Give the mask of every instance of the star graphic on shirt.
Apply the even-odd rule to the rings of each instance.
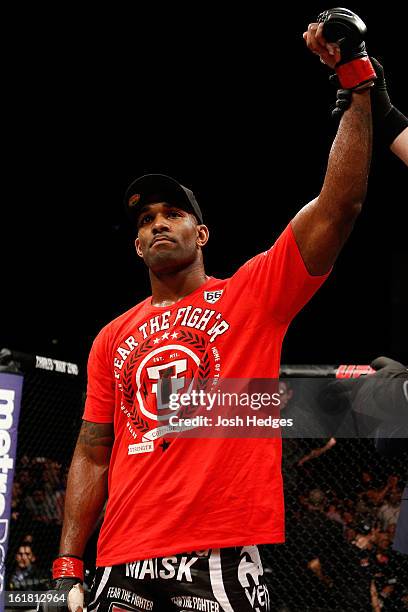
[[[166,332],[162,335],[161,339],[162,337],[162,340],[168,339],[169,338],[169,334],[170,333]]]
[[[158,344],[160,341],[159,337],[158,339],[157,337],[153,342],[154,344]]]
[[[178,335],[178,332],[175,332],[170,336],[174,339],[176,339]]]
[[[158,445],[162,448],[163,453],[170,445],[170,442],[169,442],[166,440],[164,438],[162,444]]]

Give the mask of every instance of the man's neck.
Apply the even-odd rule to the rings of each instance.
[[[157,275],[150,271],[150,277],[152,289],[152,298],[151,302],[153,306],[162,307],[171,306],[190,294],[206,282],[209,278],[205,273],[204,268],[201,266],[191,267],[169,274]]]

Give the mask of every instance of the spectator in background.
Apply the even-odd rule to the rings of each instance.
[[[279,380],[280,410],[280,418],[294,421],[291,427],[282,428],[281,432],[282,438],[296,438],[300,439],[309,438],[317,438],[321,437],[324,430],[319,419],[316,415],[316,411],[313,402],[313,393],[314,387],[310,385],[305,386],[304,381],[282,379]],[[330,442],[329,448],[336,443]]]
[[[325,602],[327,609],[349,609],[358,610],[365,609],[369,601],[369,589],[368,576],[364,568],[360,565],[358,552],[356,548],[347,544],[343,532],[343,526],[327,516],[328,501],[325,493],[320,489],[313,489],[308,496],[300,499],[303,509],[299,515],[298,534],[304,545],[304,563],[310,575],[314,580],[309,583],[310,588],[317,598]]]
[[[54,523],[61,524],[61,518],[60,513],[54,498],[45,494],[44,490],[40,488],[36,488],[31,495],[27,497],[26,502],[27,508],[31,513],[33,520],[44,523]]]
[[[54,510],[54,516],[55,520],[58,524],[62,524],[65,495],[65,490],[61,475],[61,466],[58,462],[47,459],[45,463],[42,478],[45,495],[47,502]]]
[[[378,517],[381,523],[381,526],[384,531],[388,531],[389,525],[397,525],[398,518],[400,511],[401,497],[401,493],[397,491],[392,491],[387,497],[385,501],[378,511]]]
[[[318,457],[334,447],[336,443],[336,439],[332,436],[323,446],[312,449],[312,451],[304,456],[299,462],[298,465],[300,467],[306,462],[310,460]]]
[[[379,505],[383,502],[387,495],[393,492],[399,493],[398,484],[398,478],[394,475],[388,476],[387,482],[384,486],[377,488],[369,488],[362,492],[361,497],[371,503],[375,505]]]
[[[24,467],[23,469],[19,469],[16,475],[16,479],[19,483],[23,489],[24,493],[26,493],[31,490],[33,480],[28,467]]]
[[[368,377],[362,386],[358,388],[355,396],[352,400],[352,409],[359,413],[367,410],[367,406],[371,407],[383,419],[378,419],[378,423],[375,433],[375,445],[378,451],[385,455],[391,455],[408,451],[408,368],[401,363],[387,357],[379,357],[370,364],[377,371],[373,375]],[[394,543],[394,549],[404,554],[408,554],[408,483],[402,495],[401,505]],[[398,478],[394,475],[389,477],[382,499],[389,493],[398,491]],[[405,130],[406,139],[408,144],[408,131]]]
[[[12,492],[11,515],[12,520],[17,521],[23,508],[22,493],[23,493],[21,485],[17,480],[13,482]]]
[[[47,587],[46,582],[42,576],[36,565],[36,558],[29,542],[24,542],[18,548],[15,557],[15,565],[9,581],[9,590],[16,590],[28,591],[32,590],[40,590]]]

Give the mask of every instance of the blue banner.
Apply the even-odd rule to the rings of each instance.
[[[12,497],[12,490],[16,457],[17,437],[23,381],[22,375],[4,373],[0,372],[0,600],[1,602],[4,589],[5,565],[7,550]]]

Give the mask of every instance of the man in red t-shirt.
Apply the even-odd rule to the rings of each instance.
[[[290,321],[323,283],[352,228],[364,201],[371,153],[370,90],[376,75],[360,47],[347,49],[339,66],[352,92],[351,106],[344,112],[330,155],[321,193],[295,216],[272,247],[242,265],[232,277],[224,281],[205,275],[202,251],[210,236],[193,192],[165,175],[146,175],[133,182],[126,193],[126,204],[137,229],[136,250],[149,269],[152,295],[107,325],[96,337],[89,357],[87,398],[84,419],[70,470],[59,558],[54,563],[53,572],[58,592],[68,594],[70,610],[81,606],[82,551],[107,500],[106,510],[98,542],[97,567],[88,610],[179,610],[243,611],[271,609],[257,544],[284,542],[284,512],[281,472],[281,438],[187,437],[171,429],[170,397],[187,391],[191,380],[278,378],[281,345]],[[322,35],[322,24],[311,24],[305,36],[308,47],[332,67],[339,65],[340,51],[328,45]]]

